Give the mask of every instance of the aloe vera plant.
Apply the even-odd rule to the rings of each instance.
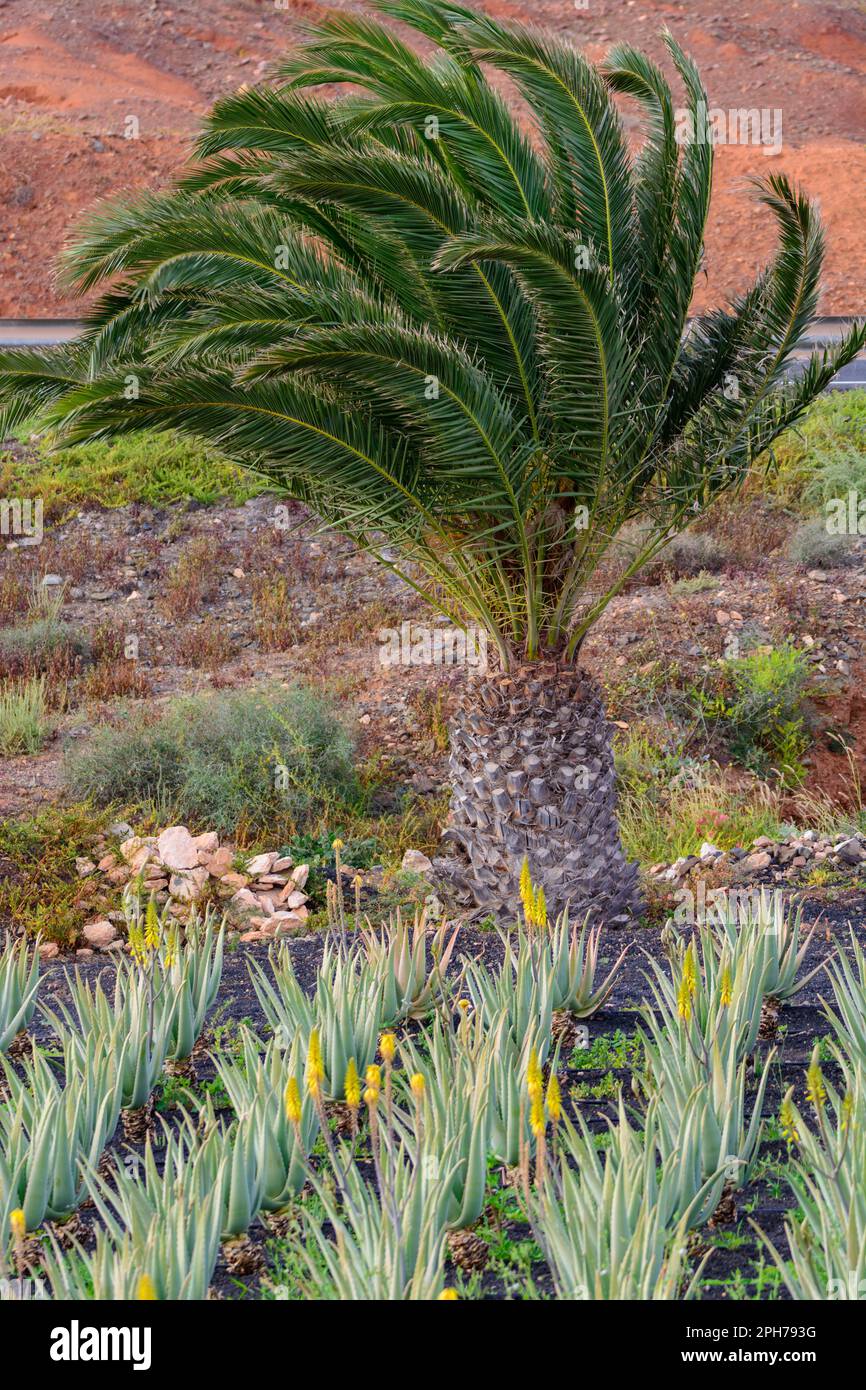
[[[844,951],[839,951],[835,959],[827,963],[827,970],[831,980],[836,1011],[822,998],[825,1012],[833,1027],[839,1043],[853,1063],[866,1063],[866,957],[852,929],[851,934],[852,962]]]
[[[422,1018],[438,1004],[443,996],[446,973],[460,929],[458,924],[448,936],[448,927],[444,922],[434,931],[430,945],[434,964],[428,972],[426,964],[427,931],[426,914],[416,912],[410,936],[409,925],[398,908],[396,916],[377,930],[370,927],[363,931],[362,938],[367,960],[383,982],[383,1015],[385,1026],[393,1026],[406,1020]]]
[[[690,1295],[682,1290],[688,1227],[698,1222],[711,1201],[712,1182],[695,1187],[676,1153],[658,1163],[656,1118],[651,1112],[644,1133],[631,1126],[620,1098],[617,1122],[609,1121],[609,1143],[602,1158],[591,1131],[580,1116],[577,1129],[563,1116],[557,1156],[544,1181],[529,1194],[528,1212],[534,1233],[552,1271],[557,1298],[572,1300],[624,1300],[671,1299]]]
[[[681,1033],[691,1049],[708,1064],[714,1042],[724,1051],[731,1036],[735,1038],[738,1058],[743,1059],[752,1052],[759,1030],[767,969],[765,959],[753,948],[738,950],[736,944],[705,927],[692,938],[684,953],[668,969],[648,955],[649,974],[645,972],[659,1026],[671,1034]]]
[[[849,1065],[838,1051],[835,1059],[842,1065],[843,1089],[838,1090],[822,1074],[815,1049],[806,1078],[806,1090],[813,1117],[811,1124],[793,1101],[791,1088],[780,1107],[783,1134],[799,1153],[789,1166],[789,1180],[795,1196],[797,1212],[784,1221],[791,1259],[784,1259],[769,1237],[756,1226],[757,1231],[772,1256],[791,1297],[798,1300],[862,1300],[866,1294],[866,1188],[862,1179],[866,1168],[866,1072],[861,1064]]]
[[[54,1301],[129,1301],[144,1298],[172,1301],[179,1300],[201,1301],[206,1298],[220,1248],[220,1205],[218,1192],[205,1194],[193,1210],[188,1202],[177,1201],[138,1226],[134,1235],[111,1217],[108,1230],[97,1228],[95,1251],[87,1252],[75,1241],[72,1252],[64,1252],[54,1239],[41,1259]]]
[[[305,1052],[313,1029],[318,1029],[325,1070],[325,1090],[330,1099],[344,1099],[346,1073],[350,1060],[362,1072],[375,1058],[379,1033],[386,1024],[383,980],[358,949],[345,952],[326,946],[318,973],[314,998],[308,998],[297,978],[289,951],[284,944],[269,957],[275,983],[271,983],[258,963],[250,960],[249,966],[254,987],[267,1021],[281,1044],[287,1051],[298,1036]]]
[[[262,1176],[261,1207],[269,1211],[281,1210],[300,1192],[306,1177],[306,1165],[319,1129],[318,1110],[304,1086],[304,1063],[298,1041],[286,1055],[275,1040],[271,1042],[262,1056],[254,1039],[245,1029],[242,1036],[242,1056],[238,1058],[217,1054],[214,1058],[217,1074],[225,1088],[241,1127],[255,1136],[256,1151],[261,1154]],[[298,1096],[300,1113],[295,1124],[289,1118],[285,1098],[287,1087],[293,1078]]]
[[[823,967],[823,962],[801,977],[799,973],[817,926],[816,922],[802,941],[802,908],[789,906],[780,893],[762,889],[756,905],[751,896],[744,902],[737,899],[735,911],[714,905],[710,915],[710,926],[722,948],[727,944],[738,961],[743,955],[751,961],[751,968],[757,977],[763,969],[762,985],[765,996],[780,1001],[791,999],[809,983]]]
[[[0,1109],[0,1231],[5,1242],[11,1210],[22,1209],[26,1231],[36,1229],[46,1218],[63,1221],[72,1214],[86,1195],[86,1167],[96,1164],[117,1123],[120,1109],[120,1073],[123,1061],[123,1048],[116,1050],[98,1035],[90,1035],[79,1043],[64,1039],[63,1054],[65,1082],[61,1085],[45,1058],[40,1055],[23,1063],[21,1076],[2,1058],[8,1097]]]
[[[695,1052],[685,1031],[662,1028],[649,1008],[642,1013],[649,1033],[642,1033],[644,1065],[642,1084],[648,1096],[657,1099],[658,1147],[663,1158],[676,1152],[683,1154],[692,1139],[697,1147],[695,1166],[698,1184],[723,1170],[727,1183],[739,1189],[751,1176],[764,1128],[761,1114],[774,1053],[769,1053],[753,1095],[748,1093],[746,1060],[739,1061],[737,1034],[730,1032],[723,1046],[713,1039],[707,1057]],[[747,1097],[751,1107],[750,1118],[746,1119]]]
[[[510,935],[501,934],[504,945],[504,957],[498,971],[492,972],[478,960],[467,961],[465,984],[473,1005],[488,1031],[498,1027],[505,1016],[513,1040],[520,1048],[530,1036],[543,1064],[550,1049],[555,992],[555,966],[550,956],[536,953],[526,933],[519,933],[516,948]]]
[[[577,1018],[588,1018],[600,1009],[610,994],[618,969],[629,949],[629,944],[622,950],[603,982],[595,984],[602,927],[591,927],[587,917],[578,935],[577,927],[569,924],[568,912],[563,912],[547,935],[540,937],[541,950],[549,951],[553,966],[553,1011],[567,1011]]]
[[[310,1270],[314,1297],[344,1301],[427,1301],[439,1298],[444,1286],[444,1254],[455,1162],[450,1151],[442,1153],[437,1167],[414,1162],[405,1144],[384,1143],[380,1161],[382,1192],[367,1183],[353,1160],[341,1157],[341,1202],[337,1200],[330,1185],[314,1172],[309,1175],[332,1233],[326,1231],[321,1221],[304,1212],[302,1233],[288,1236],[296,1257]]]
[[[0,1052],[4,1051],[19,1033],[26,1028],[34,1012],[38,988],[39,958],[36,943],[29,950],[26,940],[14,941],[9,937],[0,956]]]
[[[66,1046],[67,1039],[80,1058],[85,1056],[89,1037],[94,1036],[102,1039],[115,1058],[121,1085],[121,1103],[123,1110],[137,1110],[146,1104],[160,1075],[171,1044],[176,1007],[167,1000],[158,1010],[154,1010],[148,982],[138,977],[132,968],[121,965],[116,972],[113,994],[110,999],[98,981],[93,987],[77,973],[69,988],[72,1004],[60,1003],[58,1014],[45,1007],[44,1011]]]
[[[417,1041],[405,1040],[400,1049],[407,1072],[425,1077],[425,1086],[420,1104],[408,1093],[408,1111],[397,1115],[398,1126],[414,1162],[432,1164],[438,1170],[446,1154],[453,1155],[453,1174],[448,1215],[448,1229],[462,1229],[476,1223],[484,1209],[489,1128],[488,1111],[490,1102],[492,1049],[488,1041],[482,1050],[469,1051],[439,1021]],[[404,1095],[410,1085],[404,1082]]]

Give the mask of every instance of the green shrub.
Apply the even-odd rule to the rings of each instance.
[[[663,571],[679,578],[696,576],[715,572],[721,569],[729,557],[720,542],[710,533],[686,531],[673,538],[658,555],[651,566],[652,571]]]
[[[799,525],[789,539],[787,547],[788,556],[793,562],[808,568],[833,568],[853,563],[858,558],[849,535],[829,532],[823,519],[813,518]]]
[[[170,819],[244,838],[266,833],[272,842],[310,828],[332,808],[354,805],[361,794],[353,764],[353,740],[330,701],[298,686],[217,695],[186,697],[173,701],[155,721],[140,713],[129,715],[123,726],[99,728],[85,746],[71,753],[67,761],[67,780],[75,794],[102,806],[114,803],[151,811],[163,821]]]
[[[686,855],[697,853],[702,843],[709,840],[722,849],[749,845],[757,836],[780,833],[778,794],[760,782],[745,788],[735,788],[716,763],[688,757],[679,743],[658,744],[643,728],[634,727],[616,736],[615,749],[619,802],[618,813],[623,844],[628,857],[647,867],[654,863],[666,863]]]
[[[785,785],[795,785],[802,781],[804,770],[800,761],[810,742],[803,709],[808,679],[808,664],[804,654],[788,643],[776,648],[759,648],[740,659],[723,662],[721,689],[715,693],[697,692],[698,702],[705,715],[719,724],[731,756],[742,765],[761,776],[776,773]]]
[[[158,507],[187,500],[209,503],[225,500],[238,505],[274,485],[225,461],[219,454],[197,442],[167,434],[143,432],[124,437],[112,443],[93,443],[49,454],[46,444],[40,443],[20,458],[0,458],[0,481],[4,494],[42,497],[46,519],[58,521],[86,506],[117,507],[136,502]]]
[[[9,755],[38,752],[46,740],[50,730],[47,715],[47,703],[45,678],[32,678],[18,684],[11,683],[0,689],[0,754]]]
[[[845,497],[852,488],[861,496],[866,496],[866,391],[832,392],[819,398],[796,427],[779,438],[772,448],[777,467],[765,484],[789,502],[813,510],[831,498]],[[756,477],[761,478],[762,465],[760,460],[755,471]]]

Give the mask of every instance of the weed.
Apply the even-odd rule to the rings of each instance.
[[[21,683],[7,683],[0,688],[0,754],[7,755],[38,753],[47,739],[50,731],[47,713],[47,699],[45,677],[29,678]]]

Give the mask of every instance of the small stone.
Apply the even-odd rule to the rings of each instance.
[[[42,587],[56,587],[63,584],[63,577],[57,574],[51,573],[46,573],[43,577],[41,583]]]
[[[293,861],[291,856],[284,856],[275,860],[271,867],[271,873],[281,873],[292,868]]]
[[[835,854],[842,862],[853,866],[858,864],[866,857],[866,853],[856,839],[853,837],[844,841],[835,847]]]
[[[90,948],[78,948],[75,953],[77,958],[82,959],[92,958],[95,952]]]
[[[406,849],[400,866],[403,871],[424,874],[432,872],[433,866],[431,860],[421,851],[414,849]]]
[[[117,857],[112,852],[102,857],[99,861],[97,867],[100,872],[106,873],[117,865]]]
[[[85,878],[92,874],[96,871],[96,864],[92,861],[86,858],[76,858],[75,863],[76,872],[80,878]]]
[[[252,943],[266,941],[269,939],[267,935],[260,931],[253,930],[241,933],[238,939],[243,943]]]
[[[108,920],[100,920],[83,926],[82,935],[91,947],[98,949],[105,949],[119,936],[116,929]]]
[[[198,866],[198,853],[195,842],[186,826],[174,826],[162,831],[157,840],[157,850],[159,858],[166,867],[178,870],[191,869]]]
[[[55,942],[42,942],[38,948],[38,953],[41,959],[53,959],[59,956],[60,953],[58,944]]]
[[[311,867],[307,864],[302,864],[295,867],[292,871],[291,878],[296,887],[301,889],[305,887]]]
[[[219,846],[219,838],[217,833],[213,831],[208,831],[193,837],[193,841],[199,853],[203,852],[212,854],[218,850]]]
[[[711,858],[715,858],[721,855],[722,851],[716,846],[710,842],[705,842],[700,846],[699,855],[700,859]]]
[[[129,867],[125,865],[118,865],[108,871],[107,878],[111,884],[118,886],[127,882],[131,876],[131,871]]]
[[[124,821],[114,821],[108,827],[108,833],[113,836],[121,840],[125,840],[134,834],[131,826]]]

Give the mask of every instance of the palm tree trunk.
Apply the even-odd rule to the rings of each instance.
[[[516,920],[519,908],[519,877],[525,855],[534,881],[543,885],[550,914],[569,908],[573,920],[590,912],[596,920],[622,925],[639,910],[637,865],[625,861],[616,818],[616,789],[610,733],[598,685],[583,668],[540,663],[493,675],[469,685],[451,725],[451,812],[444,838],[456,845],[458,855],[436,860],[436,867],[465,901],[505,922]]]

